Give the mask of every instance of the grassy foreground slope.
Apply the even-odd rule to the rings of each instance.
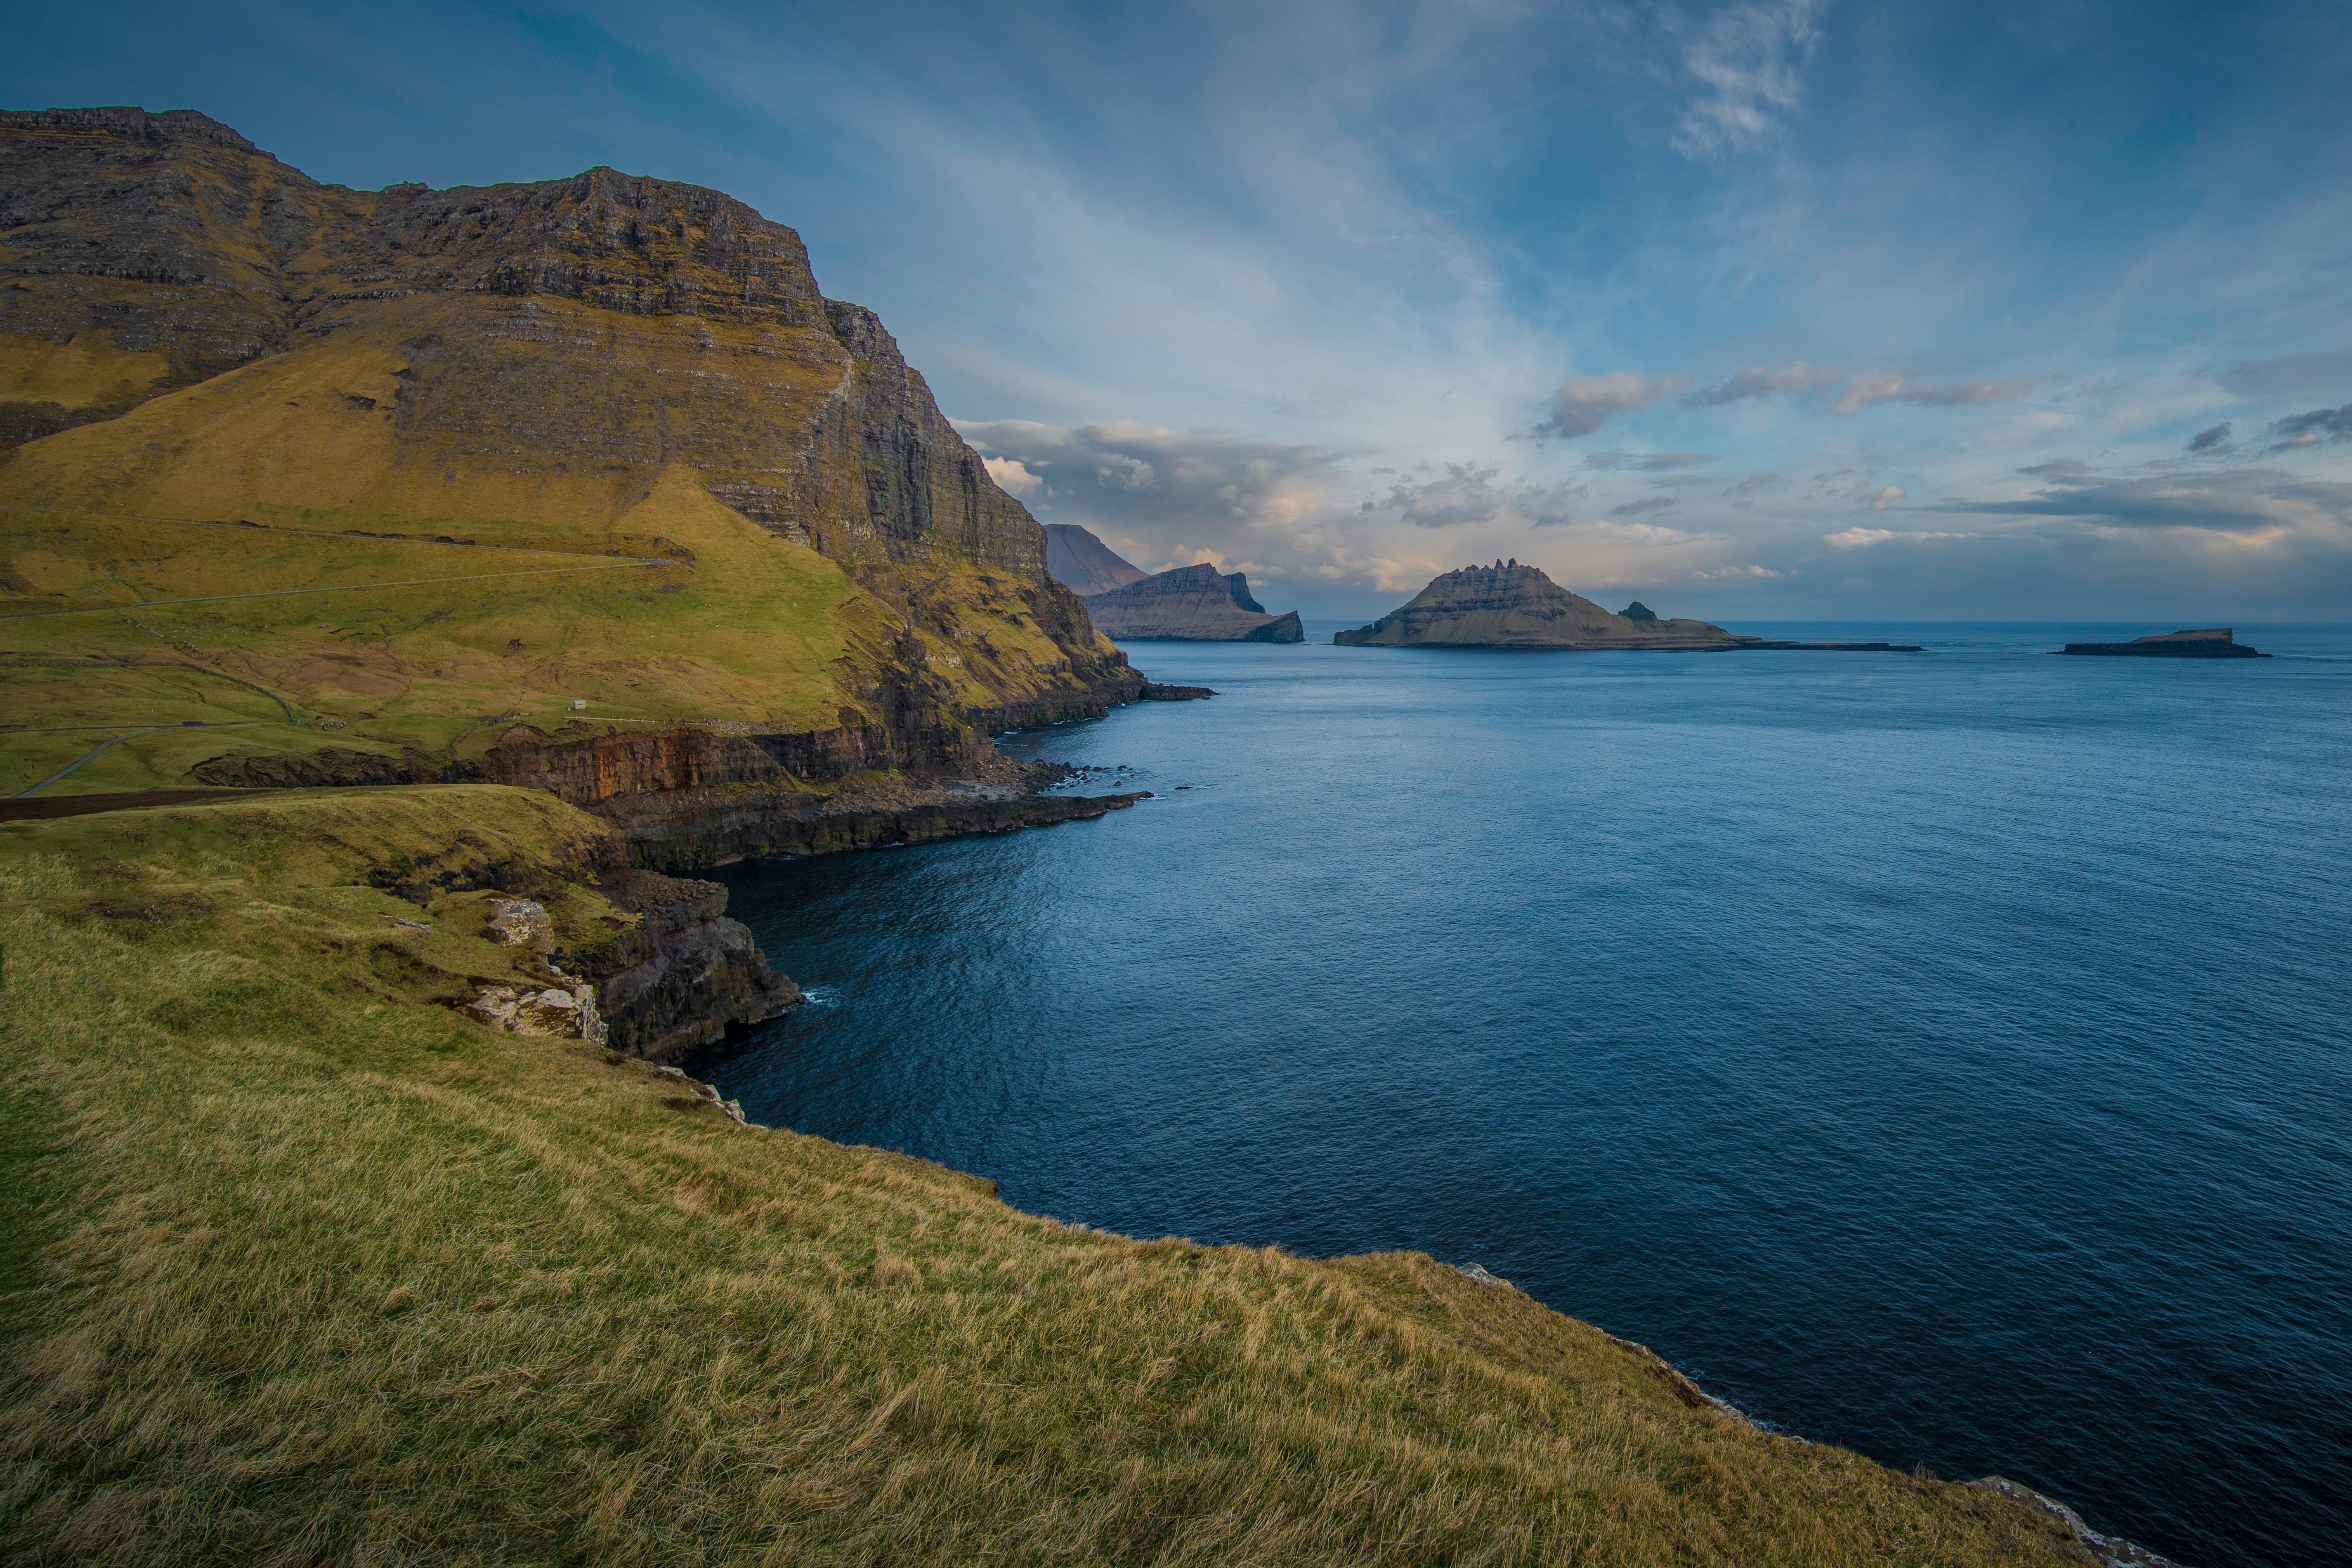
[[[448,887],[492,879],[544,892],[575,872],[604,825],[538,792],[461,786],[325,792],[0,826],[0,1560],[12,1563],[2078,1563],[2090,1561],[2053,1521],[1979,1489],[1895,1473],[1847,1452],[1764,1434],[1706,1403],[1653,1359],[1510,1291],[1408,1253],[1329,1261],[1116,1237],[1007,1209],[983,1182],[904,1157],[732,1122],[659,1072],[588,1046],[495,1034],[425,1000],[419,976],[499,960],[450,912]]]

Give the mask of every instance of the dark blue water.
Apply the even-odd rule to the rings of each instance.
[[[1138,644],[1136,661],[1159,679],[1212,684],[1223,694],[1007,739],[1017,753],[1132,769],[1157,799],[1089,825],[723,873],[770,957],[824,999],[695,1065],[761,1121],[912,1152],[995,1178],[1013,1205],[1128,1233],[1283,1246],[1310,1256],[1406,1247],[1489,1267],[1554,1307],[1647,1344],[1766,1423],[1951,1477],[2006,1473],[2199,1568],[2352,1558],[2352,629],[2241,628],[2275,660],[2210,663],[2048,658],[2034,649],[2168,627],[1743,627],[1927,642],[1927,655],[1560,655]]]

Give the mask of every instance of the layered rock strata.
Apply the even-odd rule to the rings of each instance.
[[[1109,637],[1134,640],[1232,641],[1296,643],[1303,640],[1303,627],[1296,612],[1271,616],[1251,595],[1244,574],[1219,574],[1213,565],[1200,564],[1152,574],[1110,591],[1087,595],[1084,602],[1095,626]]]
[[[1334,636],[1336,645],[1366,647],[1481,647],[1569,649],[1644,649],[1679,651],[1727,651],[1757,642],[1707,623],[1686,619],[1628,618],[1559,587],[1539,568],[1513,562],[1460,569],[1437,577],[1410,603],[1367,626]]]

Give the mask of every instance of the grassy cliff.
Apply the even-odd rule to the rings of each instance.
[[[587,1045],[495,1034],[436,1003],[433,978],[502,962],[457,915],[470,889],[529,889],[593,923],[593,907],[563,902],[604,825],[540,792],[466,786],[320,792],[0,826],[0,1560],[11,1563],[2087,1563],[2062,1527],[2014,1502],[1759,1430],[1714,1405],[1644,1352],[1417,1254],[1313,1261],[1273,1252],[1129,1239],[1009,1210],[984,1182],[904,1157],[732,1122],[675,1079]]]
[[[728,734],[930,729],[1129,689],[1138,680],[1044,566],[1044,531],[987,477],[872,314],[822,296],[796,234],[718,193],[601,170],[532,185],[358,192],[317,184],[200,115],[102,110],[0,112],[0,669],[12,708],[0,792],[39,782],[104,738],[64,726],[182,729],[126,738],[47,794],[187,782],[207,759],[336,752],[462,764],[517,722],[546,736],[719,727]]]

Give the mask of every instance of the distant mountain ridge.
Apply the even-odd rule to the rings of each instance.
[[[1148,574],[1110,550],[1101,540],[1081,525],[1046,524],[1046,568],[1055,579],[1082,596],[1103,593],[1142,580]]]

